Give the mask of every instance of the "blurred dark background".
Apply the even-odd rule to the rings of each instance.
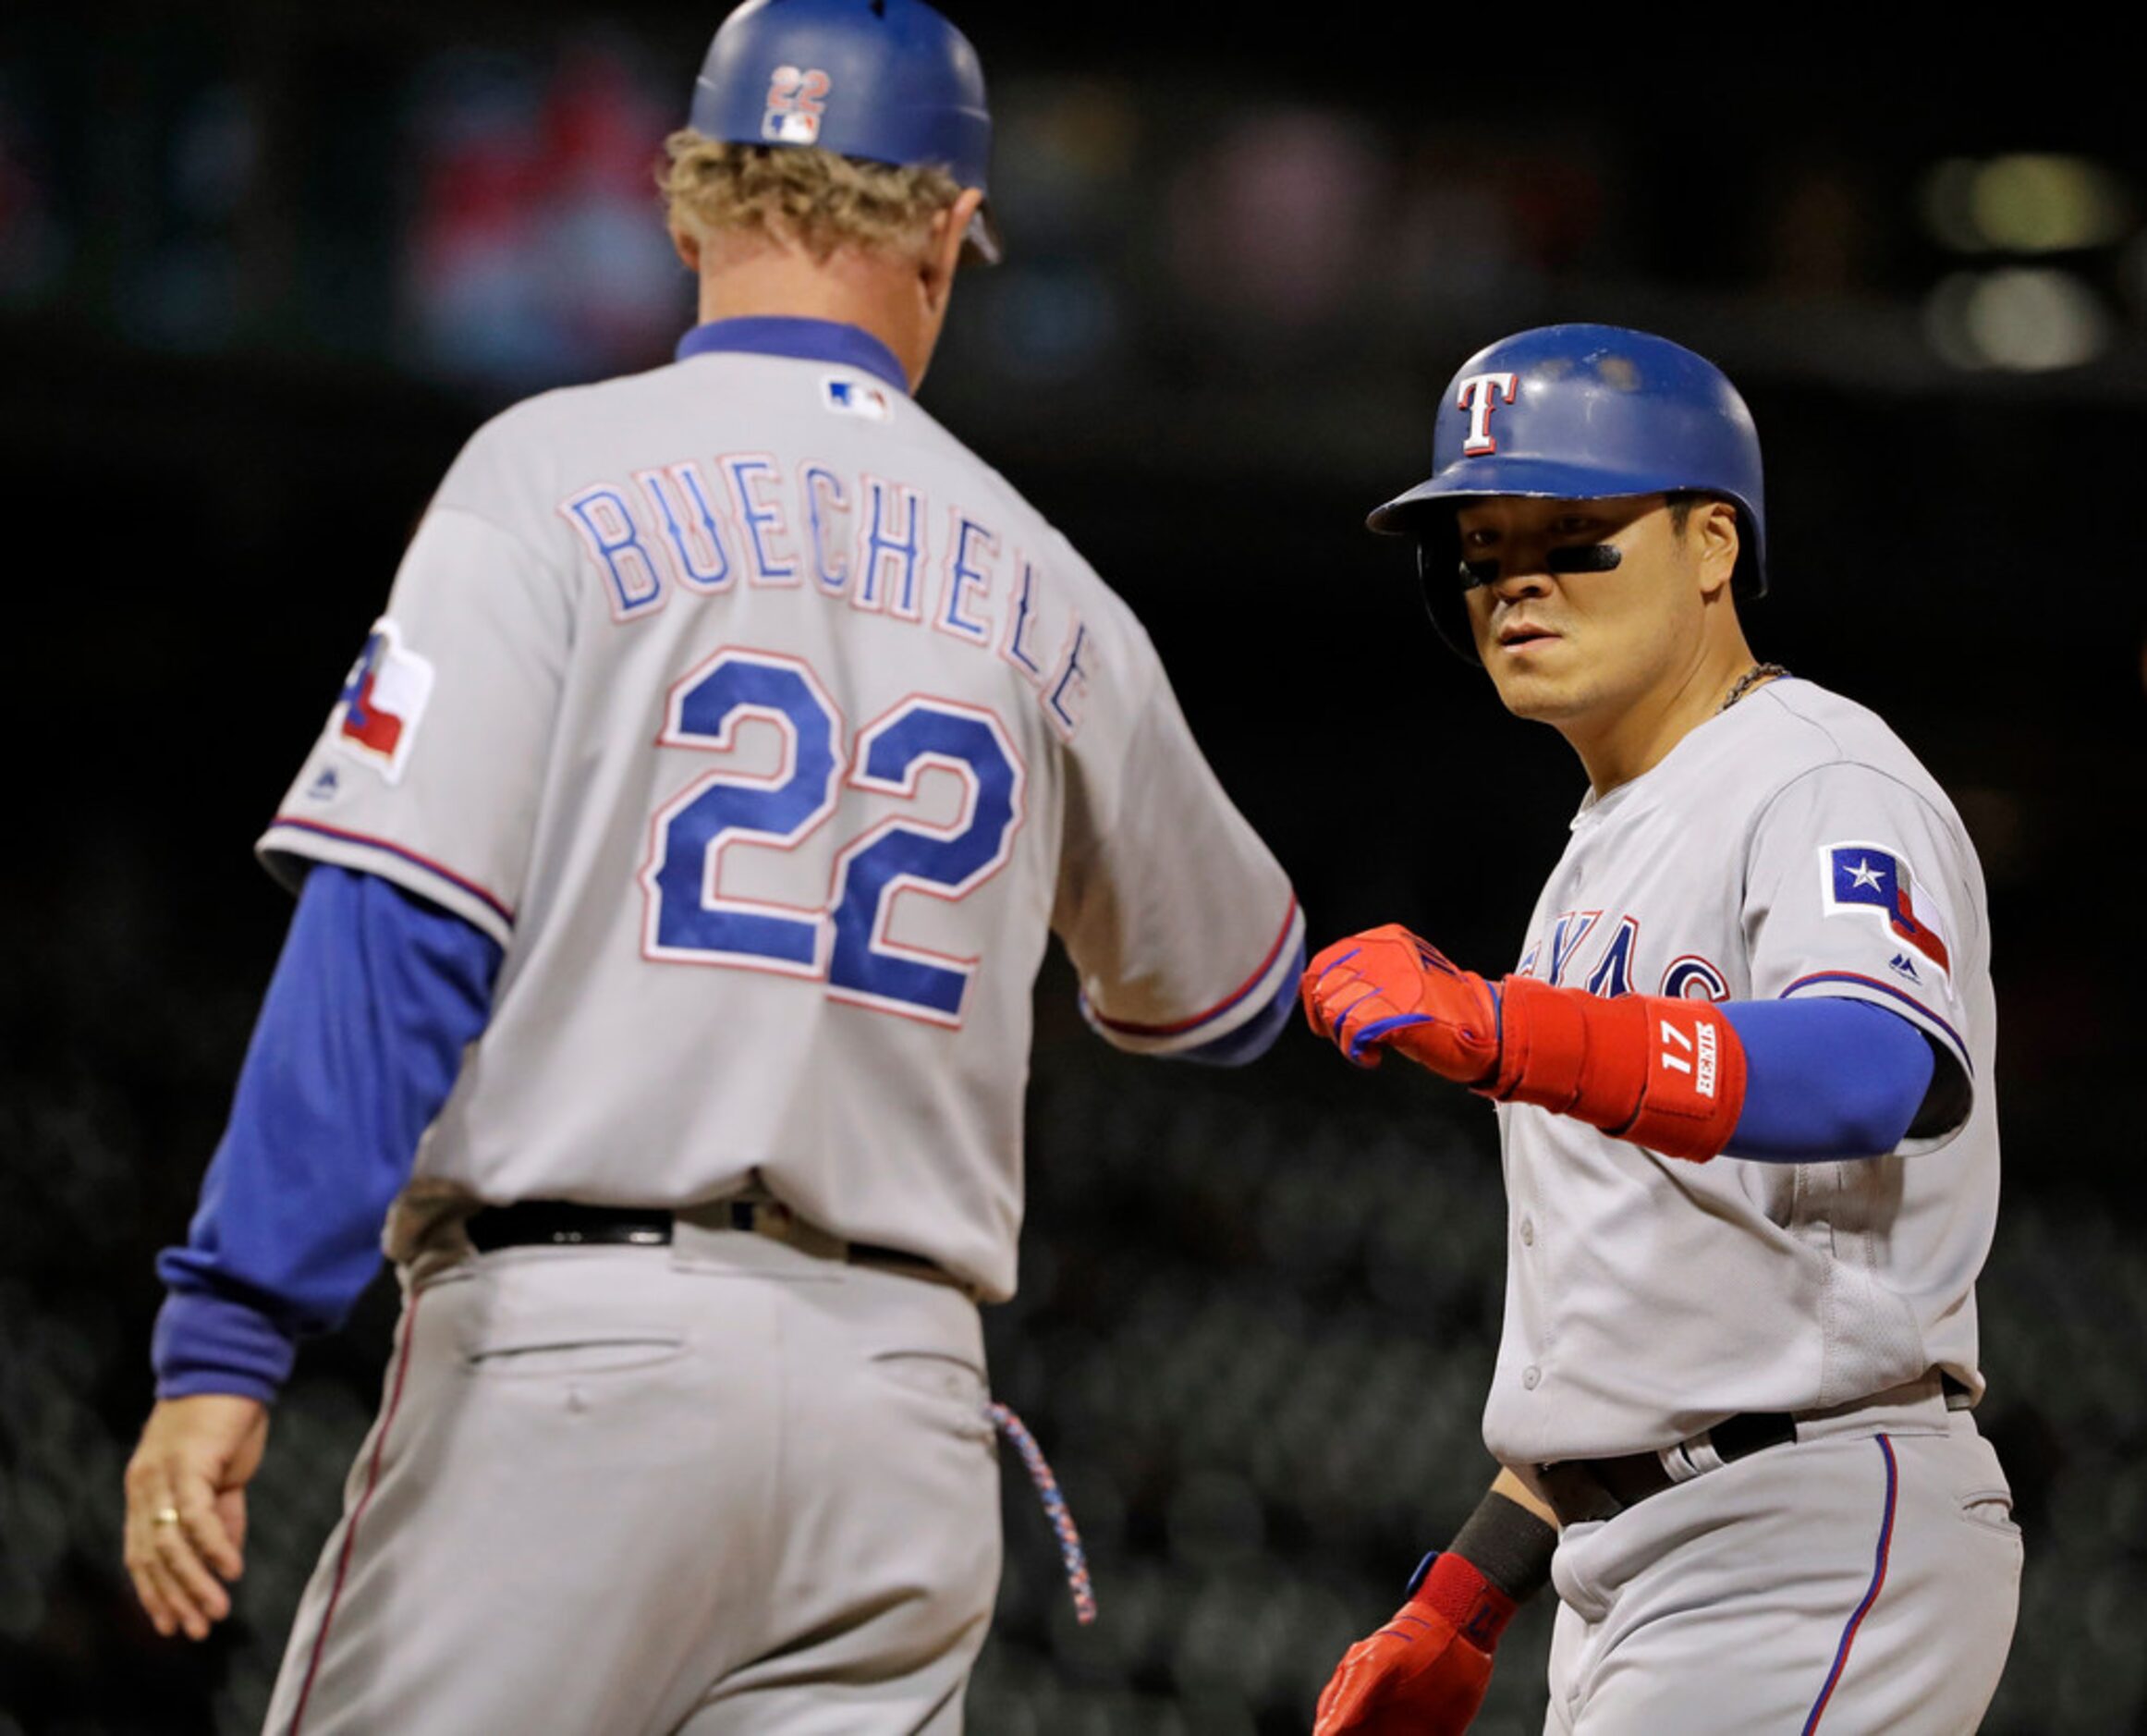
[[[1556,736],[1511,721],[1421,621],[1403,550],[1361,532],[1363,511],[1424,472],[1433,396],[1464,355],[1510,329],[1575,316],[1651,326],[1713,355],[1746,389],[1767,445],[1775,593],[1750,617],[1760,652],[1880,708],[1956,797],[1985,862],[1995,929],[2007,1196],[1982,1294],[1988,1403],[2030,1540],[2020,1627],[1992,1730],[2147,1730],[2147,1270],[2126,1217],[2144,1145],[2126,1091],[2143,1027],[2119,953],[2136,872],[2144,630],[2136,480],[2147,434],[2147,143],[2124,104],[1984,99],[1891,62],[1863,85],[1747,55],[1737,75],[1670,41],[1611,72],[1599,60],[1530,70],[1526,31],[1320,7],[1316,40],[1135,6],[955,8],[986,58],[1000,129],[993,188],[1012,261],[965,281],[924,401],[1055,520],[1149,622],[1224,781],[1297,876],[1315,941],[1400,919],[1482,969],[1507,963],[1583,781]],[[346,1333],[310,1349],[277,1418],[238,1619],[206,1647],[155,1640],[118,1568],[119,1473],[146,1408],[153,1251],[181,1234],[288,911],[249,847],[326,712],[432,485],[481,418],[531,390],[660,362],[692,313],[649,182],[721,6],[585,10],[579,0],[49,5],[0,16],[0,491],[9,579],[0,717],[7,761],[0,1173],[0,1733],[254,1730],[291,1611],[374,1400],[393,1307],[384,1282]],[[1074,1627],[1047,1533],[1010,1461],[1004,1602],[970,1699],[981,1733],[1297,1731],[1339,1649],[1394,1605],[1420,1549],[1445,1540],[1490,1472],[1475,1431],[1497,1326],[1504,1216],[1489,1113],[1421,1078],[1356,1076],[1299,1032],[1242,1075],[1137,1063],[1087,1036],[1055,960],[1041,984],[1023,1294],[990,1317],[997,1383],[1050,1449],[1093,1553],[1103,1621]],[[1509,1635],[1482,1730],[1537,1729],[1547,1608]]]

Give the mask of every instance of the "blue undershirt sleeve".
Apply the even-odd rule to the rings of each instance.
[[[1299,984],[1306,965],[1306,947],[1300,941],[1296,960],[1267,1005],[1254,1017],[1225,1035],[1203,1045],[1169,1054],[1166,1057],[1222,1066],[1240,1066],[1251,1062],[1272,1046],[1299,1004]]]
[[[1927,1037],[1909,1020],[1866,1001],[1813,996],[1786,1000],[1730,1002],[1723,1009],[1746,1050],[1746,1092],[1738,1125],[1724,1151],[1727,1155],[1775,1162],[1830,1161],[1885,1155],[1895,1150],[1911,1127],[1933,1082],[1937,1059]]]
[[[165,1250],[156,1265],[168,1292],[152,1339],[159,1398],[223,1391],[273,1401],[290,1371],[299,1337],[338,1326],[379,1267],[381,1229],[389,1206],[409,1175],[420,1138],[448,1097],[467,1047],[486,1024],[502,953],[496,942],[463,920],[376,876],[323,863],[310,872],[239,1074],[230,1120],[209,1167],[185,1245]]]

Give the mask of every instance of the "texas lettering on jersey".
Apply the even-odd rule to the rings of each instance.
[[[1542,979],[1555,986],[1574,981],[1574,964],[1584,942],[1597,931],[1603,913],[1599,911],[1568,911],[1557,915],[1548,936],[1529,944],[1515,973]],[[1620,916],[1582,983],[1589,992],[1605,997],[1617,997],[1634,992],[1637,947],[1641,924],[1636,917]],[[1720,1001],[1729,998],[1729,982],[1719,968],[1699,954],[1685,954],[1668,964],[1654,993],[1668,997]]]
[[[1054,729],[1067,741],[1078,732],[1094,666],[1089,636],[1077,610],[1054,608],[1050,583],[1036,560],[961,506],[936,507],[917,486],[869,473],[848,474],[811,458],[788,470],[767,453],[734,453],[710,458],[689,458],[634,472],[629,483],[602,480],[577,489],[557,506],[605,580],[614,623],[624,626],[653,616],[677,596],[718,597],[745,586],[808,591],[828,604],[942,632],[981,653],[996,654],[1023,674]],[[886,412],[884,394],[833,380],[827,408],[877,421]],[[1049,613],[1056,630],[1048,639],[1043,622]]]

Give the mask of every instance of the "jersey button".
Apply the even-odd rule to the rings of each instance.
[[[1537,1365],[1529,1365],[1522,1372],[1522,1383],[1525,1388],[1532,1391],[1540,1384],[1541,1371]]]
[[[1524,1216],[1519,1227],[1519,1236],[1524,1245],[1532,1247],[1535,1238],[1535,1231],[1531,1216]]]

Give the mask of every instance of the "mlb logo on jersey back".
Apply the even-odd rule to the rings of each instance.
[[[868,420],[884,422],[891,419],[893,411],[888,393],[877,386],[860,380],[826,375],[823,380],[823,405],[829,411],[860,416]]]
[[[1944,972],[1950,972],[1950,952],[1939,931],[1914,908],[1911,870],[1906,858],[1884,847],[1860,842],[1825,845],[1820,852],[1824,886],[1824,908],[1826,915],[1878,915],[1885,921],[1890,933]]]
[[[399,781],[433,685],[433,667],[427,659],[403,648],[396,623],[384,617],[377,620],[348,678],[329,723],[329,739],[340,749],[378,768],[390,784]]]

